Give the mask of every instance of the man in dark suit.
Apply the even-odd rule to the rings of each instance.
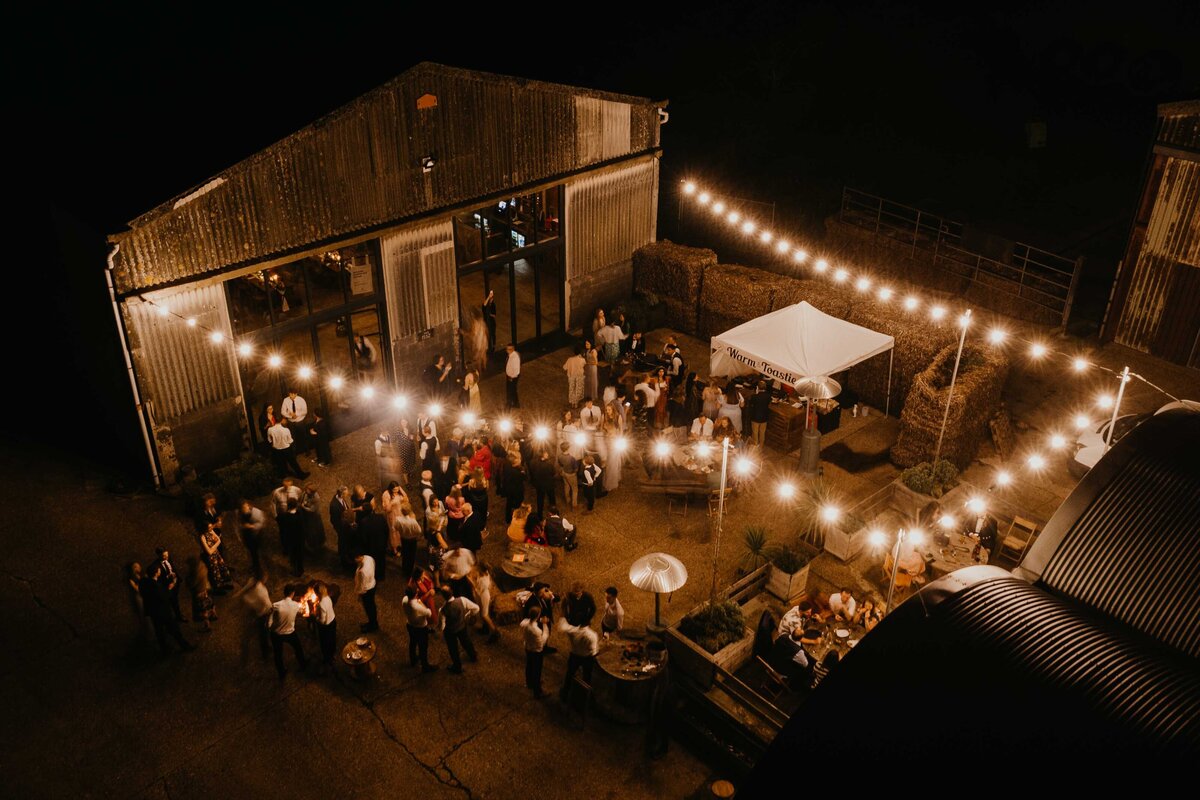
[[[184,618],[180,609],[179,596],[179,577],[173,567],[168,549],[163,547],[156,548],[159,568],[157,580],[166,593],[169,608],[173,613],[176,622],[183,622]]]
[[[355,558],[355,550],[352,531],[353,519],[349,504],[349,488],[341,485],[337,490],[333,498],[330,502],[328,511],[331,525],[338,537],[338,551],[339,559],[345,571],[352,572],[356,569]]]
[[[464,502],[463,508],[464,516],[458,530],[458,539],[461,546],[476,554],[482,547],[482,539],[485,520],[481,514],[474,513],[472,505]]]
[[[370,507],[370,511],[359,524],[358,536],[362,552],[372,557],[375,562],[375,577],[377,581],[385,580],[389,534],[389,527],[386,517],[379,513],[379,501],[373,498]]]
[[[163,569],[161,560],[153,563],[139,581],[138,588],[146,614],[151,620],[159,647],[164,655],[169,654],[170,650],[167,640],[169,635],[184,652],[195,648],[183,636],[176,618],[172,613],[172,604],[169,592],[163,580]],[[177,609],[177,599],[174,605]]]
[[[444,501],[457,481],[457,465],[456,460],[448,451],[444,449],[439,453],[439,457],[432,470],[432,483],[438,498]]]
[[[302,575],[304,570],[304,560],[303,523],[299,511],[299,501],[293,497],[287,500],[287,507],[285,513],[279,515],[277,519],[282,551],[291,561],[293,575],[298,577]]]
[[[545,505],[548,498],[551,507],[555,502],[555,484],[557,480],[557,472],[555,464],[550,458],[548,450],[543,448],[536,455],[529,468],[530,480],[536,493],[537,503],[537,512],[540,518],[544,516]]]

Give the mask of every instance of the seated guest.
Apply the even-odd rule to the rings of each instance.
[[[713,422],[702,412],[692,423],[689,436],[690,440],[706,439],[711,439],[713,431]]]
[[[853,618],[854,624],[860,624],[868,631],[872,630],[882,619],[882,611],[875,606],[873,602],[869,600],[865,600],[860,606]]]
[[[808,681],[811,664],[809,657],[801,645],[803,634],[803,628],[796,628],[792,633],[778,636],[773,643],[768,661],[771,666],[786,677],[792,687],[798,688]]]
[[[832,594],[829,599],[829,604],[830,610],[833,614],[835,619],[840,620],[851,620],[855,615],[857,604],[849,589],[844,588],[838,593]]]
[[[537,512],[529,512],[526,518],[524,528],[525,542],[546,546],[547,542],[541,518]]]
[[[812,684],[810,688],[815,689],[824,679],[835,665],[839,662],[840,658],[839,654],[837,650],[831,650],[820,663],[816,664],[813,670]]]
[[[628,341],[627,351],[636,358],[644,358],[646,354],[645,341],[640,331],[634,331]]]
[[[735,447],[740,444],[740,437],[739,432],[735,429],[731,420],[727,417],[720,417],[713,426],[712,438],[718,442],[726,438],[730,439],[730,444]]]
[[[802,600],[799,604],[784,614],[778,626],[778,632],[780,636],[789,636],[795,629],[803,630],[814,624],[816,609],[810,601]]]
[[[569,551],[576,548],[576,533],[574,525],[564,518],[556,505],[551,505],[549,509],[549,515],[543,527],[546,544],[550,546],[561,547]]]
[[[516,543],[524,542],[526,534],[525,531],[526,522],[530,514],[532,507],[530,503],[522,503],[519,507],[514,510],[512,519],[507,530],[507,535],[510,541]]]

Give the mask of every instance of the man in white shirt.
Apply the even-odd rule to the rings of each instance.
[[[317,582],[315,589],[318,599],[315,614],[317,625],[317,636],[322,655],[323,665],[321,675],[326,670],[333,670],[337,639],[336,615],[334,610],[333,599],[329,593],[328,586],[322,582]]]
[[[416,595],[415,589],[410,586],[406,591],[403,603],[404,611],[406,616],[409,641],[409,650],[410,666],[415,666],[420,663],[423,674],[438,670],[437,666],[431,666],[428,660],[429,623],[432,613]]]
[[[713,423],[703,412],[693,421],[690,431],[689,438],[693,440],[708,439],[712,439]]]
[[[253,575],[242,588],[233,593],[235,597],[240,596],[246,607],[249,617],[249,627],[245,638],[242,643],[241,653],[243,666],[245,665],[251,639],[258,639],[263,660],[267,660],[272,655],[269,634],[269,624],[273,605],[270,599],[268,590],[263,581],[264,576],[256,565]]]
[[[602,414],[599,408],[595,407],[593,398],[589,397],[584,397],[584,407],[579,411],[581,424],[584,431],[598,431],[602,420]]]
[[[601,622],[601,629],[605,637],[620,631],[623,627],[624,612],[623,607],[618,599],[618,588],[610,586],[605,591],[605,604]]]
[[[280,680],[284,679],[287,673],[283,660],[283,646],[285,642],[291,646],[302,671],[307,669],[307,662],[304,655],[300,639],[296,631],[296,620],[301,608],[300,601],[306,590],[305,585],[289,585],[284,588],[285,597],[273,605],[268,623],[275,661]]]
[[[560,692],[560,699],[566,703],[569,690],[577,671],[582,668],[585,682],[590,684],[595,663],[595,657],[599,650],[599,637],[595,631],[587,626],[573,626],[564,618],[559,618],[558,629],[567,635],[570,645],[570,650],[565,681]]]
[[[303,494],[301,488],[295,485],[294,479],[290,476],[286,476],[281,480],[281,485],[272,491],[272,506],[275,518],[277,519],[287,513],[289,500],[294,499],[300,502]]]
[[[506,347],[507,358],[505,370],[506,378],[506,409],[520,408],[518,392],[518,385],[521,369],[521,360],[519,355],[516,351],[514,343],[509,343]]]
[[[302,479],[307,478],[309,474],[300,468],[293,451],[293,437],[287,427],[286,420],[282,417],[266,431],[271,450],[271,456],[277,472],[285,475],[289,470]]]
[[[535,698],[540,699],[544,696],[542,685],[542,670],[544,659],[544,648],[550,633],[550,626],[548,618],[540,616],[541,612],[538,606],[530,606],[527,610],[527,616],[519,623],[523,633],[525,652],[525,680],[527,688],[532,690]]]
[[[857,604],[849,589],[844,588],[838,593],[832,594],[829,600],[830,611],[832,612],[837,620],[851,620],[856,612]]]
[[[378,631],[376,597],[375,559],[371,556],[361,554],[356,557],[357,568],[355,574],[355,590],[358,595],[368,621],[361,626],[362,632]]]
[[[281,403],[281,414],[288,422],[288,426],[295,439],[296,452],[306,454],[310,449],[309,438],[307,434],[308,426],[303,424],[307,416],[308,410],[306,401],[293,389],[289,389],[287,396]]]
[[[478,660],[476,652],[469,635],[469,621],[478,617],[480,610],[479,606],[468,598],[454,595],[449,586],[442,586],[439,591],[445,601],[441,609],[439,620],[453,665],[447,669],[451,673],[460,675],[463,671],[459,651],[460,646],[465,650],[469,661],[474,662]]]

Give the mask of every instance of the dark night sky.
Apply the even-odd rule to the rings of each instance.
[[[211,4],[186,12],[165,4],[132,7],[46,8],[13,22],[6,58],[29,145],[17,154],[26,214],[55,248],[23,248],[36,263],[53,263],[64,272],[54,291],[55,321],[35,323],[42,341],[64,354],[45,378],[46,393],[58,398],[84,385],[115,417],[95,449],[139,470],[135,439],[103,286],[103,235],[422,60],[671,100],[671,122],[663,129],[663,183],[693,173],[743,196],[773,201],[796,223],[809,225],[833,209],[844,184],[981,223],[1050,247],[1075,247],[1099,230],[1122,240],[1152,133],[1154,103],[1200,95],[1200,3],[1141,3],[1123,12],[1043,10],[1040,3],[1008,4],[1003,13],[968,16],[885,3],[691,3],[686,15],[667,14],[646,4],[559,5],[597,15],[595,21],[570,23],[530,13],[531,4],[454,5],[450,16],[437,4],[394,3],[387,14],[330,4],[324,14],[282,3],[257,12]],[[1034,118],[1047,121],[1049,148],[1033,153],[1024,148],[1023,125]],[[8,321],[26,316],[13,307]]]

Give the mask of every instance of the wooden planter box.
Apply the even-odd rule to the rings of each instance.
[[[857,556],[866,545],[868,537],[868,526],[862,526],[853,531],[847,531],[839,526],[835,526],[825,535],[824,549],[844,562],[848,562]]]
[[[715,680],[717,666],[731,673],[736,671],[750,659],[753,648],[755,633],[753,628],[747,627],[743,638],[726,646],[713,655],[679,632],[678,626],[665,630],[665,638],[672,671],[685,675],[705,691],[711,688]]]
[[[918,518],[920,511],[929,503],[937,499],[930,495],[918,493],[908,488],[898,477],[893,484],[892,505],[895,510],[914,521]]]
[[[767,591],[780,600],[788,601],[792,598],[805,592],[809,575],[809,564],[807,564],[796,573],[788,574],[779,569],[772,564],[770,568],[770,576],[766,585]]]

